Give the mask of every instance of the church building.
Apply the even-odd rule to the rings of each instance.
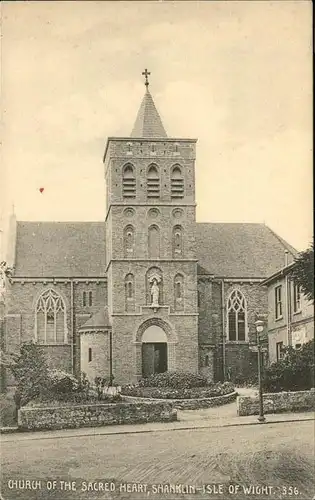
[[[114,377],[114,382],[121,384],[137,381],[141,377],[168,370],[199,372],[214,380],[240,380],[248,378],[257,368],[257,354],[250,349],[250,344],[255,341],[255,321],[258,315],[267,315],[267,288],[261,283],[283,266],[286,251],[292,261],[296,251],[263,223],[196,223],[195,167],[197,139],[168,136],[149,90],[148,74],[145,70],[145,93],[130,137],[108,137],[103,158],[106,184],[106,212],[103,222],[38,222],[16,221],[11,215],[5,259],[12,271],[6,282],[5,324],[4,350],[8,352],[16,351],[22,342],[34,341],[43,348],[50,366],[79,375],[83,371],[92,380],[97,376]]]

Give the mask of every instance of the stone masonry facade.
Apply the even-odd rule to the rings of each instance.
[[[167,370],[199,372],[211,380],[227,380],[244,381],[255,375],[257,368],[257,355],[250,347],[256,340],[255,322],[258,316],[267,315],[267,289],[263,282],[282,261],[282,254],[289,246],[263,224],[196,223],[195,167],[197,139],[168,138],[146,83],[146,90],[131,137],[108,137],[103,158],[106,187],[106,211],[103,222],[32,223],[11,221],[11,235],[7,260],[14,271],[6,282],[5,324],[2,345],[7,352],[17,351],[22,342],[34,341],[43,348],[50,366],[79,375],[83,370],[91,381],[96,377],[114,378],[115,384],[133,383],[143,376]]]

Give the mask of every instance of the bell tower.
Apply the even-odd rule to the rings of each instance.
[[[149,72],[144,70],[145,92],[130,137],[108,137],[104,157],[106,185],[106,256],[108,283],[108,307],[112,322],[113,340],[113,366],[115,379],[123,384],[153,373],[167,370],[198,371],[197,263],[195,253],[195,155],[196,139],[169,138],[166,132],[149,90]]]

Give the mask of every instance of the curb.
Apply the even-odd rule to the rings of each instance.
[[[0,430],[0,434],[7,434],[12,433],[19,432],[19,428],[17,427],[1,427]]]
[[[105,432],[86,433],[70,435],[48,436],[39,436],[35,430],[34,437],[28,437],[27,440],[50,439],[58,439],[88,437],[105,435],[103,436],[134,434],[139,434],[159,432],[184,431],[190,430],[213,429],[232,427],[247,426],[259,425],[278,424],[288,422],[290,423],[295,422],[301,422],[315,420],[315,417],[306,417],[306,418],[282,420],[268,421],[262,423],[257,421],[251,422],[246,422],[230,423],[215,425],[189,426],[159,429],[123,430],[114,432],[104,431]],[[6,429],[11,429],[4,432],[1,428],[1,433],[7,434],[12,433],[18,433],[21,435],[30,435],[29,431],[24,432],[19,430],[18,428],[4,428]],[[59,431],[51,431],[55,433]]]

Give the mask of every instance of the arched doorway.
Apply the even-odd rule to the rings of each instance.
[[[159,326],[155,324],[147,327],[143,333],[141,341],[142,343],[142,376],[147,377],[155,373],[162,373],[168,370],[167,349],[167,337],[165,331]]]

